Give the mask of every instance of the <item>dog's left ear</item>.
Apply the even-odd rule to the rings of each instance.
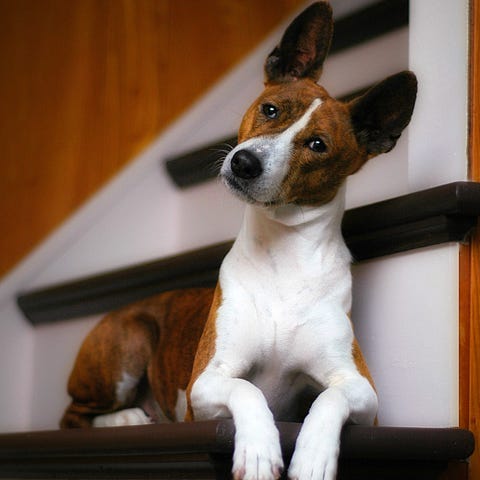
[[[285,32],[279,45],[271,53],[268,57],[265,64],[265,77],[266,83],[280,83],[293,81],[303,78],[310,78],[317,81],[321,74],[323,63],[329,51],[333,30],[333,22],[331,6],[326,2],[317,2],[310,6],[294,19]]]
[[[390,151],[395,145],[402,132],[410,121],[416,99],[417,89],[417,81],[413,72],[405,71],[389,77],[374,87],[362,96],[350,102],[351,121],[358,143],[366,148],[368,158]]]

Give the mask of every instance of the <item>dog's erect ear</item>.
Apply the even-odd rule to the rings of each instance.
[[[405,71],[389,77],[377,85],[373,87],[362,96],[350,102],[351,120],[358,143],[365,147],[369,157],[390,151],[395,145],[403,130],[409,123],[414,107],[417,91],[417,81],[413,72]]]
[[[285,32],[279,46],[275,48],[267,58],[265,65],[265,77],[266,83],[279,83],[292,81],[307,77],[317,81],[321,75],[322,67],[330,46],[333,29],[332,11],[330,5],[325,2],[317,2],[310,6],[294,19]]]

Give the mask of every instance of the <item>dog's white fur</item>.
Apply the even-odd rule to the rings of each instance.
[[[239,478],[275,478],[283,466],[278,435],[272,416],[288,419],[289,408],[299,390],[308,384],[322,392],[314,403],[300,433],[289,471],[291,479],[334,478],[342,426],[348,419],[363,424],[373,424],[377,408],[377,397],[370,383],[358,372],[351,355],[353,334],[348,314],[351,306],[350,255],[343,241],[340,230],[344,204],[344,188],[333,201],[320,207],[262,207],[248,206],[240,233],[221,267],[220,280],[224,301],[217,314],[217,337],[215,355],[193,386],[191,400],[196,420],[233,416],[236,427],[234,471]]]
[[[187,419],[203,420],[233,416],[236,430],[233,469],[235,480],[275,480],[284,468],[279,436],[274,420],[298,420],[296,408],[300,394],[308,390],[316,396],[301,428],[288,472],[290,480],[335,480],[342,427],[348,421],[366,425],[374,423],[377,409],[377,397],[355,341],[349,315],[351,307],[350,254],[342,238],[341,225],[345,200],[345,179],[371,157],[390,150],[409,121],[416,95],[416,81],[413,74],[405,72],[390,77],[359,99],[348,104],[334,103],[325,90],[316,85],[331,36],[331,9],[323,2],[312,5],[291,24],[280,44],[267,58],[266,69],[268,99],[261,97],[246,113],[239,135],[244,140],[226,156],[221,172],[225,184],[237,195],[248,202],[241,230],[232,248],[223,261],[211,311],[197,349],[186,397],[180,394],[175,410],[177,417],[187,407]],[[137,408],[95,417],[94,426],[150,423],[150,418]],[[116,374],[116,400],[126,399],[139,378]],[[79,370],[73,377],[74,396],[83,399],[82,361],[88,366],[91,358],[88,352],[79,361]],[[66,413],[67,422],[80,421],[83,406],[74,401]],[[268,123],[264,109],[279,101],[280,122]],[[302,202],[285,195],[293,185]],[[325,150],[311,147],[323,141]],[[326,194],[313,201],[312,193]]]
[[[236,430],[233,472],[237,477],[245,479],[274,479],[283,467],[279,437],[273,418],[289,419],[289,412],[297,394],[308,384],[321,393],[313,404],[301,430],[289,471],[290,479],[329,478],[335,477],[342,425],[349,419],[357,423],[373,424],[377,409],[377,395],[367,379],[359,374],[352,357],[353,333],[349,317],[351,306],[351,290],[350,255],[341,235],[341,222],[344,210],[345,187],[328,204],[316,207],[304,207],[289,205],[277,207],[247,206],[241,230],[231,250],[222,263],[219,280],[222,290],[223,302],[217,314],[217,337],[214,356],[194,384],[191,394],[191,400],[196,420],[233,416]],[[268,168],[262,176],[275,179],[272,183],[280,185],[287,169],[295,135],[306,127],[314,110],[321,107],[321,99],[316,99],[299,120],[282,133],[274,136],[254,138],[239,145],[226,157],[223,169],[224,176],[236,151],[246,148],[253,149]]]

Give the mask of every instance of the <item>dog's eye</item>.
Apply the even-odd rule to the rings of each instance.
[[[321,138],[317,137],[309,139],[306,143],[306,146],[313,151],[317,153],[324,153],[327,149],[327,147],[325,143]]]
[[[271,104],[265,104],[263,105],[262,106],[262,111],[265,116],[271,119],[274,119],[278,117],[278,115],[279,111],[277,107]]]

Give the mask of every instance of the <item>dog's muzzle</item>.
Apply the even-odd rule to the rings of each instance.
[[[221,169],[220,176],[229,189],[242,200],[255,204],[270,204],[278,200],[279,188],[286,174],[287,166],[284,160],[287,155],[282,155],[276,147],[276,137],[254,137],[243,142],[228,154]]]

